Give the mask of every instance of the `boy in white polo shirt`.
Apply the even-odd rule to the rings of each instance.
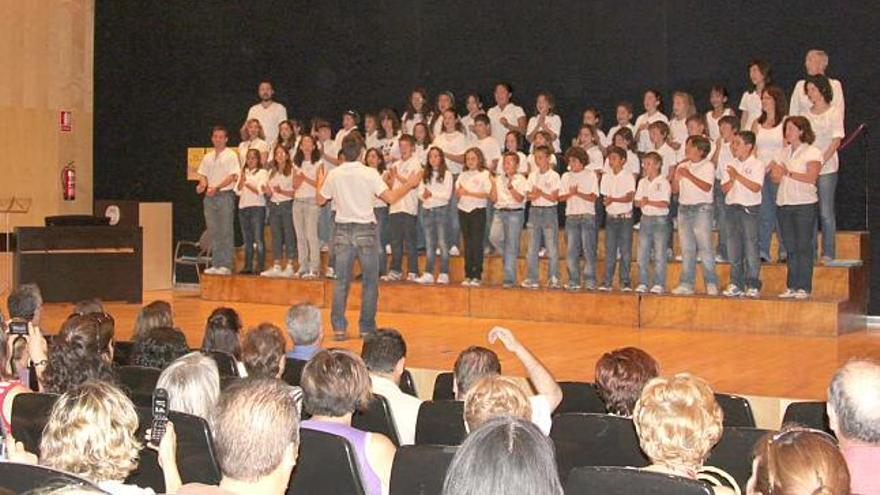
[[[417,225],[418,205],[418,192],[413,190],[396,203],[389,206],[389,217],[392,252],[391,266],[387,275],[381,279],[385,281],[397,281],[403,279],[402,266],[403,250],[406,249],[408,265],[408,272],[405,278],[409,281],[415,281],[418,277]],[[414,152],[415,142],[412,136],[405,134],[400,137],[399,144],[401,159],[389,168],[390,175],[395,186],[406,183],[413,174],[419,175],[422,171],[422,166]]]
[[[235,196],[233,191],[240,172],[240,163],[237,153],[226,147],[228,132],[224,126],[214,126],[211,137],[213,149],[204,156],[198,170],[199,181],[196,190],[197,194],[205,194],[203,204],[207,230],[212,240],[212,266],[205,269],[204,273],[218,275],[230,275],[233,269]]]
[[[671,195],[671,186],[666,176],[661,173],[663,167],[661,155],[655,152],[648,152],[643,158],[645,177],[640,180],[635,195],[635,205],[641,209],[641,214],[638,251],[639,281],[636,292],[641,293],[650,292],[654,294],[662,294],[665,290],[667,267],[667,253],[669,238],[669,207]],[[649,275],[649,267],[652,257],[652,250],[654,267],[653,282]]]
[[[760,273],[761,264],[759,256],[758,237],[759,211],[762,199],[762,190],[765,173],[763,162],[754,156],[755,134],[749,131],[739,131],[735,136],[731,147],[735,158],[729,161],[719,161],[718,166],[722,171],[721,188],[725,195],[725,202],[727,210],[727,243],[731,266],[730,283],[723,295],[730,297],[742,296],[758,297],[761,288]]]
[[[535,149],[536,162],[538,169],[529,176],[530,191],[527,198],[531,201],[528,221],[529,239],[529,246],[527,254],[528,273],[527,278],[522,284],[523,288],[537,289],[539,284],[538,252],[543,242],[546,246],[549,257],[549,277],[548,288],[553,289],[561,288],[558,276],[558,220],[557,211],[558,197],[560,190],[560,178],[557,172],[551,168],[550,158],[552,151],[549,146],[543,145]]]
[[[585,261],[583,273],[584,284],[590,291],[596,288],[596,255],[598,230],[595,212],[595,203],[598,197],[599,185],[597,174],[592,170],[585,169],[590,160],[587,152],[582,148],[573,146],[566,151],[565,155],[569,170],[562,175],[559,200],[566,202],[566,221],[565,225],[567,245],[568,282],[566,286],[567,290],[579,290],[581,286],[580,258],[582,254]]]
[[[493,236],[491,241],[503,255],[503,274],[502,288],[512,288],[516,284],[517,262],[520,246],[520,239],[524,221],[524,212],[526,197],[530,188],[528,180],[517,172],[519,167],[520,156],[514,152],[505,152],[502,157],[502,173],[494,178],[496,186],[491,192],[491,199],[494,204],[495,213],[491,230]]]
[[[606,213],[605,240],[605,270],[603,282],[599,287],[599,291],[610,291],[618,255],[621,263],[619,272],[620,288],[624,292],[631,291],[630,270],[632,246],[633,219],[632,215],[635,186],[635,178],[633,174],[623,168],[628,152],[618,146],[611,146],[608,150],[608,163],[610,170],[603,174],[600,189]]]
[[[697,256],[702,260],[704,281],[708,295],[718,295],[718,280],[715,268],[715,258],[712,240],[714,165],[709,159],[711,144],[707,136],[695,135],[688,138],[685,145],[685,153],[687,161],[680,163],[675,170],[672,183],[672,191],[679,193],[678,229],[682,252],[682,267],[679,285],[672,292],[677,295],[694,295],[696,264]]]

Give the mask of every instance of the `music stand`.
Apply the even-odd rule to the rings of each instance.
[[[28,212],[32,203],[32,198],[19,198],[14,196],[10,198],[0,198],[0,212],[4,217],[4,221],[6,234],[5,245],[5,251],[9,257],[9,264],[4,264],[7,268],[6,277],[2,280],[6,285],[0,288],[0,294],[12,288],[12,267],[14,255],[11,251],[11,241],[12,231],[10,227],[10,214],[23,214]]]

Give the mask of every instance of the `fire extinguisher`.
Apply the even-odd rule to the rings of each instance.
[[[74,201],[76,196],[76,172],[72,160],[63,167],[61,177],[62,181],[63,199],[66,201]]]

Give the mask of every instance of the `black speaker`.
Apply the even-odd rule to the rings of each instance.
[[[109,219],[105,217],[99,217],[91,215],[61,215],[57,216],[53,216],[45,217],[45,226],[102,226],[109,225]]]

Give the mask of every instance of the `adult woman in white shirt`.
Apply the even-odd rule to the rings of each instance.
[[[419,87],[414,89],[411,93],[401,120],[403,132],[412,135],[414,132],[414,126],[418,123],[428,123],[432,117],[433,113],[428,100],[427,91],[423,88]]]
[[[807,110],[804,116],[809,120],[815,135],[815,146],[822,151],[822,168],[818,179],[819,215],[822,233],[822,255],[821,259],[823,263],[833,260],[836,254],[835,245],[836,224],[835,211],[835,195],[838,179],[839,159],[837,151],[845,134],[843,116],[839,108],[832,105],[834,95],[832,86],[828,78],[823,75],[807,76],[804,88],[812,104],[811,109]]]
[[[542,131],[547,132],[550,136],[554,153],[561,153],[559,137],[560,138],[562,123],[560,116],[555,113],[555,99],[551,92],[545,91],[540,91],[536,98],[536,115],[530,118],[527,124],[526,136],[529,142],[532,143],[532,151],[534,148],[534,141],[536,134]]]
[[[245,252],[245,263],[240,274],[260,274],[265,266],[264,228],[265,224],[266,206],[263,189],[268,180],[268,171],[261,167],[260,152],[255,149],[249,149],[246,154],[246,161],[235,190],[239,197],[239,218]],[[256,249],[256,265],[254,265],[254,253]]]
[[[741,129],[751,129],[754,122],[761,113],[762,109],[761,103],[763,92],[765,87],[771,84],[771,71],[769,63],[763,60],[756,59],[749,62],[748,67],[748,71],[750,83],[749,90],[742,95],[739,106],[741,113]]]
[[[774,160],[784,146],[783,127],[783,122],[787,114],[787,104],[782,90],[775,86],[768,86],[762,93],[761,103],[762,113],[756,120],[752,127],[752,131],[756,136],[756,156],[765,165],[765,172],[769,173],[769,163]],[[786,261],[786,249],[780,233],[777,216],[776,199],[778,185],[770,180],[765,180],[762,187],[762,203],[760,208],[759,243],[760,258],[764,262],[770,262],[770,247],[772,234],[776,231],[778,239],[777,257],[780,262]]]
[[[246,161],[246,156],[249,150],[256,149],[259,153],[259,162],[261,166],[267,163],[268,159],[269,149],[267,142],[265,140],[265,135],[260,121],[254,118],[247,121],[242,132],[242,139],[238,147],[238,151],[241,164],[244,165]]]
[[[649,89],[645,91],[643,98],[643,104],[645,112],[636,119],[635,126],[635,139],[637,146],[637,151],[641,153],[647,152],[653,149],[649,135],[648,127],[652,122],[660,121],[669,124],[667,116],[662,112],[663,108],[662,97],[658,90],[653,89]]]
[[[812,283],[814,251],[814,234],[818,212],[818,197],[816,184],[822,165],[823,158],[822,151],[813,145],[815,137],[808,119],[800,116],[786,118],[784,125],[786,146],[774,161],[770,163],[770,178],[779,185],[776,201],[779,208],[780,225],[788,252],[787,267],[787,289],[778,297],[787,298],[805,299],[809,297],[812,290]]]

